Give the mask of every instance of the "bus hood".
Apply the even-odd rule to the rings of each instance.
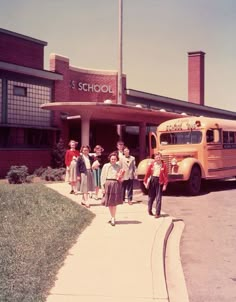
[[[183,156],[187,155],[186,156],[190,155],[195,154],[197,153],[197,149],[195,148],[184,148],[180,149],[170,148],[167,150],[161,150],[160,148],[160,151],[163,156],[167,155],[169,156],[171,155],[176,156],[180,155]]]

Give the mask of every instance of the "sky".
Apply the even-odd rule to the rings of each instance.
[[[205,51],[205,105],[236,112],[236,48],[236,0],[123,0],[123,72],[127,77],[127,88],[187,101],[188,95],[188,51]],[[70,65],[89,69],[118,70],[119,66],[118,53],[118,42],[119,0],[0,0],[0,27],[44,41],[48,43],[44,50],[45,57],[44,68],[49,70],[49,57],[52,52],[70,58]]]

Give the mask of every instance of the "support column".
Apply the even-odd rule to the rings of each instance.
[[[89,145],[90,129],[90,119],[91,115],[88,111],[88,113],[85,113],[81,114],[81,146],[86,145],[90,146]]]
[[[140,161],[144,159],[146,156],[146,123],[143,122],[139,124],[139,148],[140,146],[139,151],[139,159]]]

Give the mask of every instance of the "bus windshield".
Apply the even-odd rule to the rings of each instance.
[[[170,145],[189,144],[197,144],[201,143],[202,139],[202,132],[200,131],[185,131],[183,132],[174,132],[162,133],[160,136],[160,144],[165,145]]]

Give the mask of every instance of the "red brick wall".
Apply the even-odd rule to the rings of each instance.
[[[0,60],[5,62],[24,66],[39,69],[43,69],[44,59],[44,45],[41,45],[32,41],[26,40],[19,37],[9,35],[0,32]]]
[[[92,102],[103,102],[108,99],[115,103],[117,98],[117,74],[98,74],[94,73],[78,72],[71,70],[70,73],[70,80],[68,89],[71,101]]]
[[[12,165],[25,165],[29,168],[29,173],[33,173],[35,169],[39,168],[40,167],[45,167],[50,166],[51,162],[51,156],[50,151],[46,150],[11,150],[7,149],[9,150],[0,150],[0,177],[5,177],[7,173]]]
[[[203,105],[204,105],[204,57],[205,53],[201,51],[197,51],[199,52],[189,52],[188,55],[188,101],[196,104]]]
[[[50,62],[50,70],[63,74],[63,81],[56,82],[55,87],[54,100],[57,101],[85,102],[103,102],[108,99],[115,103],[116,103],[117,99],[117,72],[114,71],[88,70],[70,67],[69,63],[69,59],[58,55],[51,55]],[[126,85],[126,79],[124,76],[123,81],[123,102],[126,103],[125,93]],[[84,84],[84,89],[79,88],[79,83]],[[89,91],[84,91],[87,89]]]
[[[117,72],[113,71],[91,70],[87,70],[74,67],[71,67],[69,63],[69,58],[54,54],[53,54],[50,57],[50,70],[54,72],[60,73],[64,76],[62,81],[57,81],[56,80],[52,98],[56,102],[103,102],[108,99],[115,103],[117,100]],[[60,113],[54,112],[53,124],[61,129],[61,137],[66,142],[71,139],[69,131],[69,123],[61,119]],[[126,97],[125,93],[126,85],[126,78],[124,75],[123,80],[123,102],[126,103]],[[78,89],[80,83],[85,84],[85,88],[91,91],[86,91]]]

